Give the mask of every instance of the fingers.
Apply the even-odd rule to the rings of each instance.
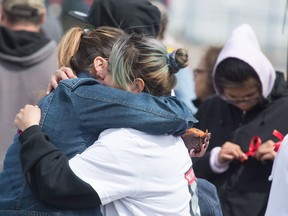
[[[222,153],[220,157],[220,153],[219,156],[219,162],[221,163],[225,163],[229,161],[233,161],[232,160],[236,158],[232,155],[230,154],[229,154]]]
[[[14,123],[14,124],[19,130],[23,131],[27,129],[29,127],[33,125],[39,125],[40,120],[41,116],[41,112],[40,108],[36,105],[37,106],[31,105],[26,105],[24,108],[20,109],[19,113],[15,116]]]
[[[56,70],[56,71],[51,77],[50,82],[47,89],[46,94],[49,94],[53,89],[57,88],[59,82],[62,80],[73,78],[77,78],[77,76],[75,76],[71,68],[65,67],[61,67],[60,69]]]
[[[211,133],[207,133],[205,141],[207,138],[208,143],[211,138]]]
[[[205,148],[207,149],[209,145],[209,142],[211,137],[211,133],[210,134],[209,132],[204,140]]]
[[[197,152],[196,154],[194,149],[191,149],[189,153],[190,157],[197,157]]]
[[[201,152],[195,153],[195,150],[193,149],[191,149],[189,153],[190,155],[190,157],[203,157],[206,151],[207,150],[202,151],[204,150],[199,151]]]
[[[21,113],[23,109],[20,109],[20,112],[17,114],[16,115],[14,121],[14,125],[20,130],[22,130],[21,124],[19,122],[20,117],[20,113]]]
[[[53,89],[57,88],[59,80],[58,79],[57,73],[59,73],[59,70],[58,70],[52,75],[51,76],[50,81],[48,85],[48,87],[46,92],[47,96]]]
[[[275,144],[276,143],[271,140],[269,140],[261,144],[255,153],[254,157],[258,160],[274,160],[275,156],[276,156],[276,152],[274,150]]]
[[[242,158],[240,159],[243,163],[243,161],[248,160],[248,156],[247,155],[243,153]]]
[[[225,142],[222,147],[218,157],[218,159],[220,163],[225,163],[232,160],[241,160],[243,159],[243,155],[245,155],[244,157],[246,156],[242,150],[241,150],[239,145],[229,142]]]
[[[66,66],[63,70],[68,78],[70,79],[73,78],[77,78],[77,77],[73,72],[71,68],[67,67]]]
[[[207,143],[202,144],[201,149],[201,150],[198,154],[197,152],[196,154],[194,149],[191,149],[189,153],[190,155],[190,157],[200,157],[204,156],[204,155],[206,152],[209,142]]]
[[[46,93],[47,95],[50,94],[53,89],[57,88],[58,84],[57,80],[56,79],[55,75],[56,74],[52,75],[49,83],[48,86]]]
[[[277,153],[274,151],[271,152],[263,155],[262,156],[262,157],[258,159],[262,161],[267,160],[274,160],[276,156]]]

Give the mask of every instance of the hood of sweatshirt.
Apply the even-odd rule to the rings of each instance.
[[[261,50],[259,43],[255,34],[252,28],[247,24],[242,24],[234,30],[230,36],[225,43],[224,46],[219,55],[213,70],[213,76],[214,78],[215,70],[220,62],[227,58],[232,57],[237,58],[247,63],[255,70],[259,77],[262,85],[262,93],[265,99],[271,93],[276,77],[276,73],[271,63]],[[219,93],[216,88],[217,95]]]
[[[9,29],[4,27],[0,27],[0,61],[4,61],[14,63],[19,65],[28,66],[35,64],[42,61],[49,56],[54,52],[56,47],[56,43],[45,37],[43,34],[39,33],[24,31],[13,31]]]

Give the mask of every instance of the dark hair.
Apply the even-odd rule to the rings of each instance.
[[[214,76],[214,83],[216,88],[220,94],[223,94],[223,90],[226,88],[237,87],[241,87],[245,81],[246,81],[251,78],[255,79],[257,82],[257,87],[259,90],[260,94],[262,94],[262,87],[260,79],[258,75],[254,69],[247,63],[237,58],[229,57],[220,62],[217,67]]]

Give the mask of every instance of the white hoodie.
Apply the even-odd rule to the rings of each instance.
[[[260,79],[262,86],[262,92],[264,99],[271,93],[276,77],[276,73],[271,63],[267,58],[262,52],[259,43],[255,34],[253,30],[250,25],[246,24],[242,24],[234,30],[226,42],[218,57],[215,65],[213,71],[213,78],[214,76],[216,68],[220,62],[227,58],[232,57],[239,59],[249,64],[257,73]],[[218,93],[217,89],[215,88],[217,93]]]

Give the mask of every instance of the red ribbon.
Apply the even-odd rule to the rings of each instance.
[[[284,135],[279,132],[280,131],[274,130],[272,134],[279,139],[279,141],[275,143],[274,151],[277,152],[278,151],[283,140],[284,139]]]
[[[262,142],[260,137],[259,136],[256,136],[252,137],[252,138],[249,145],[249,149],[245,154],[247,157],[252,156],[254,156],[258,148],[261,144],[261,142]],[[241,159],[242,163],[245,159],[244,155]]]
[[[248,152],[245,153],[245,154],[247,157],[252,156],[254,156],[258,148],[261,144],[261,138],[259,136],[255,136],[251,139]],[[278,131],[276,130],[274,130],[272,134],[279,139],[279,141],[275,143],[274,151],[277,152],[279,149],[282,142],[284,138],[284,135]],[[243,155],[243,157],[241,159],[242,163],[245,160]]]

